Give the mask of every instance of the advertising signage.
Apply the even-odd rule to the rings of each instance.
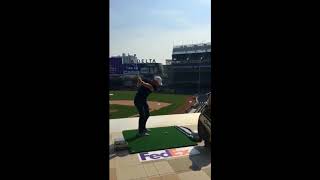
[[[162,150],[147,152],[143,152],[138,154],[138,159],[139,157],[140,162],[153,161],[158,160],[175,158],[179,157],[195,155],[200,154],[200,152],[193,146],[189,147],[188,147],[169,149]]]
[[[124,64],[123,67],[123,74],[126,75],[134,75],[139,73],[140,69],[138,65],[136,64]]]
[[[156,63],[155,59],[137,59],[137,63],[139,64],[152,63]],[[129,62],[133,64],[136,62],[133,60],[132,60]]]

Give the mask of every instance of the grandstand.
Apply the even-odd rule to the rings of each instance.
[[[198,53],[211,52],[211,43],[204,43],[200,44],[196,44],[184,45],[175,46],[173,49],[173,54],[179,54]]]
[[[198,95],[196,98],[196,104],[194,106],[195,110],[196,108],[195,112],[200,112],[204,107],[207,103],[210,95],[211,95],[211,92],[208,93],[204,94],[203,94]]]
[[[202,44],[198,44],[175,46],[173,47],[172,60],[171,65],[168,65],[167,70],[169,87],[175,90],[176,93],[186,93],[191,94],[205,92],[209,92],[211,88],[211,43],[204,43]]]
[[[135,88],[135,82],[137,74],[145,78],[151,79],[155,75],[160,75],[163,79],[164,85],[161,89],[166,92],[181,94],[197,94],[210,92],[212,87],[211,82],[211,70],[212,66],[211,61],[211,43],[204,43],[200,44],[195,44],[174,46],[172,52],[172,60],[167,58],[166,63],[168,64],[164,66],[159,63],[122,63],[121,60],[125,56],[111,57],[110,60],[110,88],[114,89],[129,88]]]

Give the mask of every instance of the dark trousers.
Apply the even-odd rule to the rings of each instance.
[[[146,123],[150,115],[149,111],[149,107],[146,100],[137,100],[135,99],[134,103],[139,113],[139,129],[138,127],[139,133],[143,133],[144,130],[146,130]]]

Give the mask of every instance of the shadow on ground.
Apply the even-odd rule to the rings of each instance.
[[[198,171],[202,169],[202,168],[211,164],[211,149],[207,147],[201,146],[196,146],[193,148],[197,150],[201,153],[197,155],[193,155],[189,156],[189,158],[192,162],[192,165],[189,167],[194,171]]]
[[[129,155],[129,151],[127,150],[121,150],[115,151],[114,146],[114,144],[110,144],[112,145],[109,145],[109,160],[110,160],[116,157],[123,157]]]

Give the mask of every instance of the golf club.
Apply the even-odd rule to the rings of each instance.
[[[136,60],[135,65],[136,63],[136,69],[138,72],[137,71],[138,77],[140,77],[139,69],[138,68],[138,64],[137,66],[138,62]]]

